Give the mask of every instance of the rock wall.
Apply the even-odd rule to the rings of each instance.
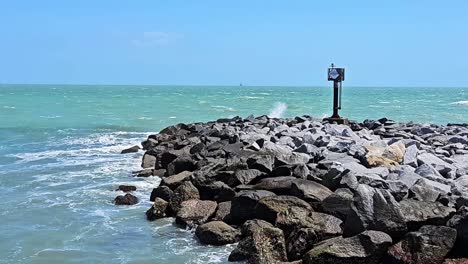
[[[301,262],[306,263],[441,263],[468,263],[463,258],[468,256],[468,127],[462,124],[442,126],[395,122],[385,118],[357,123],[353,122],[348,126],[325,123],[307,116],[285,119],[274,119],[263,116],[255,118],[251,116],[245,119],[237,117],[204,123],[180,124],[165,128],[142,143],[145,153],[142,163],[144,169],[137,176],[155,175],[162,178],[161,185],[153,190],[150,198],[155,203],[146,214],[149,221],[168,216],[175,217],[178,224],[195,229],[195,234],[202,243],[217,245],[239,242],[228,260],[255,263]]]

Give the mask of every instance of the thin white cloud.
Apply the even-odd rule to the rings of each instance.
[[[132,40],[132,44],[136,46],[142,47],[153,46],[162,46],[170,44],[182,39],[182,34],[160,31],[149,31],[147,32],[143,32],[141,38],[136,39]]]

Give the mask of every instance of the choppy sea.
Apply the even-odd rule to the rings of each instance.
[[[224,247],[203,246],[193,239],[193,233],[175,227],[170,218],[147,223],[144,212],[150,207],[149,193],[159,182],[159,178],[132,178],[130,172],[138,170],[142,153],[119,155],[122,149],[138,144],[150,134],[174,123],[205,121],[225,117],[267,114],[276,117],[287,117],[306,114],[321,118],[331,114],[332,90],[326,87],[244,87],[206,86],[92,86],[46,85],[4,85],[0,86],[0,263],[225,263],[232,246]],[[376,119],[384,116],[399,121],[410,121],[441,124],[451,123],[468,123],[468,88],[344,87],[341,114],[353,120]],[[114,191],[121,184],[137,185],[136,195],[141,202],[134,206],[115,206],[112,199],[121,193]]]

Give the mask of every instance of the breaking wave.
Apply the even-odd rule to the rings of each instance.
[[[271,118],[281,118],[286,110],[287,110],[287,105],[285,103],[279,102],[277,103],[276,103],[274,107],[270,112],[268,115]]]

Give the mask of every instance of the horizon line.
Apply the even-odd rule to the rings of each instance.
[[[151,86],[160,87],[164,86],[175,87],[236,87],[269,87],[273,88],[276,87],[305,88],[327,88],[330,86],[320,85],[247,85],[240,83],[239,85],[231,84],[103,84],[81,83],[4,83],[0,82],[0,86],[7,85],[24,85],[43,86],[50,85],[73,86]],[[436,86],[414,85],[406,85],[408,86],[400,85],[342,85],[350,88],[468,88],[468,86]]]

